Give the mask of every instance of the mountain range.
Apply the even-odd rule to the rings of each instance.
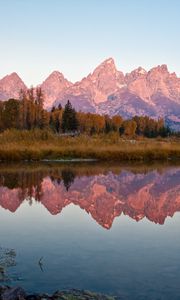
[[[147,71],[141,67],[134,70],[130,73],[125,74],[117,69],[113,59],[109,58],[103,62],[91,73],[80,81],[73,83],[67,80],[61,72],[57,71],[52,72],[42,84],[40,84],[44,93],[45,97],[44,107],[49,110],[54,106],[58,106],[60,102],[64,106],[69,99],[76,110],[81,111],[103,114],[116,115],[120,115],[125,118],[129,118],[135,115],[147,115],[154,118],[158,118],[163,117],[168,125],[176,130],[180,130],[180,78],[174,73],[170,73],[166,65],[157,66]],[[18,98],[20,89],[27,89],[26,85],[15,72],[6,76],[0,80],[0,100],[6,100],[10,98]]]

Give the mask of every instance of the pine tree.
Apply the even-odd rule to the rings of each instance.
[[[58,110],[62,110],[62,107],[61,102],[58,106]]]
[[[72,107],[72,106],[69,100],[68,99],[67,105],[66,103],[65,108],[62,115],[62,128],[63,132],[74,131],[76,131],[78,127],[78,123],[77,119],[76,112]]]

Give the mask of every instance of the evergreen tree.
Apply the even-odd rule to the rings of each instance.
[[[58,134],[60,131],[60,122],[59,117],[57,114],[55,117],[54,127],[55,125],[55,130]]]
[[[65,108],[62,115],[62,128],[63,132],[74,131],[76,131],[78,128],[78,122],[76,114],[76,111],[73,109],[71,104],[69,100],[68,99],[67,105],[66,103]]]
[[[58,106],[58,110],[62,110],[62,107],[61,102]]]
[[[105,115],[105,128],[104,129],[105,133],[110,133],[108,132],[112,131],[113,127],[111,118],[107,115]]]

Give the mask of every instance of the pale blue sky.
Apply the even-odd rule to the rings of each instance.
[[[100,63],[106,58],[113,57],[118,68],[124,72],[128,72],[137,67],[141,66],[147,69],[159,64],[167,64],[171,72],[175,71],[180,77],[180,0],[0,0],[0,78],[9,73],[16,71],[28,85],[36,85],[46,78],[52,70],[59,70],[70,80],[74,82],[85,76],[89,73]]]

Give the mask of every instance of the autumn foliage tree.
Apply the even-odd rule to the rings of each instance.
[[[123,122],[120,129],[122,135],[124,135],[128,137],[134,137],[135,135],[136,130],[137,126],[136,122],[133,120],[127,120]]]
[[[137,136],[144,136],[149,138],[153,138],[159,136],[165,137],[170,135],[171,133],[170,129],[165,125],[163,119],[156,120],[147,116],[136,116],[128,120],[124,120],[121,116],[117,115],[111,117],[107,115],[101,115],[94,113],[76,112],[69,100],[63,109],[60,103],[57,107],[52,107],[51,111],[48,111],[43,108],[44,96],[40,87],[36,88],[31,88],[20,92],[20,100],[10,99],[8,101],[0,102],[0,131],[12,128],[31,130],[36,128],[52,130],[54,133],[59,134],[63,132],[66,133],[78,130],[81,133],[90,135],[97,134],[108,134],[111,132],[115,132],[125,137],[130,138]]]
[[[61,132],[62,118],[62,107],[60,106],[58,106],[58,108],[53,107],[51,110],[50,115],[49,125],[52,130],[56,133],[60,133]]]
[[[105,121],[104,116],[103,116],[96,114],[79,112],[77,114],[79,128],[80,132],[84,132],[88,134],[101,133],[104,131]]]

